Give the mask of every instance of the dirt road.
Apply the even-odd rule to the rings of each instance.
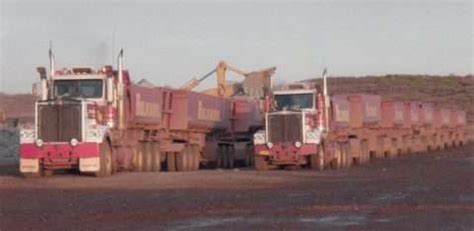
[[[315,172],[310,170],[257,172],[249,169],[231,170],[209,170],[187,173],[121,173],[105,179],[66,174],[40,179],[25,179],[18,177],[13,163],[2,163],[0,170],[0,230],[193,230],[197,229],[210,230],[235,229],[240,230],[257,229],[298,230],[474,230],[474,144],[461,149],[400,157],[394,160],[373,160],[369,165],[334,171]]]

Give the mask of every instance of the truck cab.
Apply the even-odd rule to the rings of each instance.
[[[111,67],[107,66],[97,71],[85,67],[57,70],[52,69],[49,77],[46,76],[46,69],[38,68],[41,80],[38,98],[35,104],[35,125],[29,128],[25,128],[20,131],[20,172],[25,176],[40,176],[52,172],[57,169],[77,169],[82,172],[87,172],[102,176],[110,175],[112,171],[111,149],[108,137],[109,130],[115,128],[115,107],[114,94],[116,90],[114,75]]]
[[[303,86],[298,89],[290,88],[279,90],[274,90],[271,102],[271,110],[265,114],[265,129],[257,132],[254,136],[254,141],[256,157],[255,162],[257,168],[264,168],[269,165],[300,165],[309,164],[309,155],[317,155],[323,129],[322,126],[322,99],[316,88]]]

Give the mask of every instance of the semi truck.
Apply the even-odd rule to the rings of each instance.
[[[53,52],[49,50],[50,67],[49,75],[44,67],[37,68],[40,78],[38,99],[35,105],[35,119],[34,126],[20,130],[19,166],[20,172],[27,177],[49,176],[59,169],[75,169],[81,172],[99,177],[107,177],[120,170],[147,171],[194,171],[204,164],[211,162],[219,162],[221,167],[232,167],[234,162],[239,159],[248,160],[253,156],[251,144],[254,132],[263,126],[263,111],[258,97],[243,94],[232,96],[214,95],[182,89],[156,86],[142,82],[137,84],[132,82],[129,72],[123,68],[123,49],[119,52],[116,70],[107,65],[97,70],[87,67],[79,67],[56,69]],[[265,78],[269,78],[273,72],[265,72]]]
[[[274,89],[269,104],[272,108],[265,114],[265,127],[254,134],[255,166],[257,170],[302,166],[317,169],[348,167],[355,164],[363,164],[374,158],[390,158],[409,153],[416,153],[462,145],[467,141],[466,113],[461,110],[452,110],[421,101],[400,101],[383,99],[380,95],[362,94],[348,94],[328,96],[326,69],[323,73],[323,81],[322,92],[320,87],[306,83],[289,84],[279,89]]]

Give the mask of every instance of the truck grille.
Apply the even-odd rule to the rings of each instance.
[[[81,105],[73,104],[68,104],[66,105],[38,105],[38,138],[39,138],[46,142],[69,142],[72,138],[76,138],[80,142],[82,137],[81,120]]]
[[[276,114],[268,115],[268,141],[273,143],[284,142],[291,142],[302,141],[302,113],[293,113],[291,114]]]

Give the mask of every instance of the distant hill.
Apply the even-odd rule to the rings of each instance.
[[[433,76],[411,75],[387,75],[385,76],[347,77],[332,77],[328,79],[328,86],[330,94],[353,93],[366,93],[382,95],[385,99],[406,100],[418,100],[430,102],[452,108],[467,110],[467,118],[470,123],[474,123],[474,76],[471,75],[462,77],[458,76]],[[314,82],[319,85],[322,83],[322,79],[313,79],[305,80],[305,82]]]
[[[19,118],[27,120],[32,122],[34,115],[34,97],[30,94],[15,94],[9,95],[11,94],[0,93],[0,114],[3,110],[5,113],[7,118]]]
[[[409,100],[420,100],[427,101],[453,108],[460,108],[468,111],[468,121],[474,125],[474,76],[435,76],[413,75],[386,75],[384,76],[346,77],[331,77],[328,82],[329,88],[331,94],[349,93],[368,93],[381,95],[388,99]],[[5,109],[7,117],[11,118],[24,117],[28,117],[32,118],[34,114],[34,97],[30,94],[16,94],[12,95],[0,93],[0,111]],[[314,82],[319,85],[323,81],[320,78],[316,79],[310,79],[304,81]]]

